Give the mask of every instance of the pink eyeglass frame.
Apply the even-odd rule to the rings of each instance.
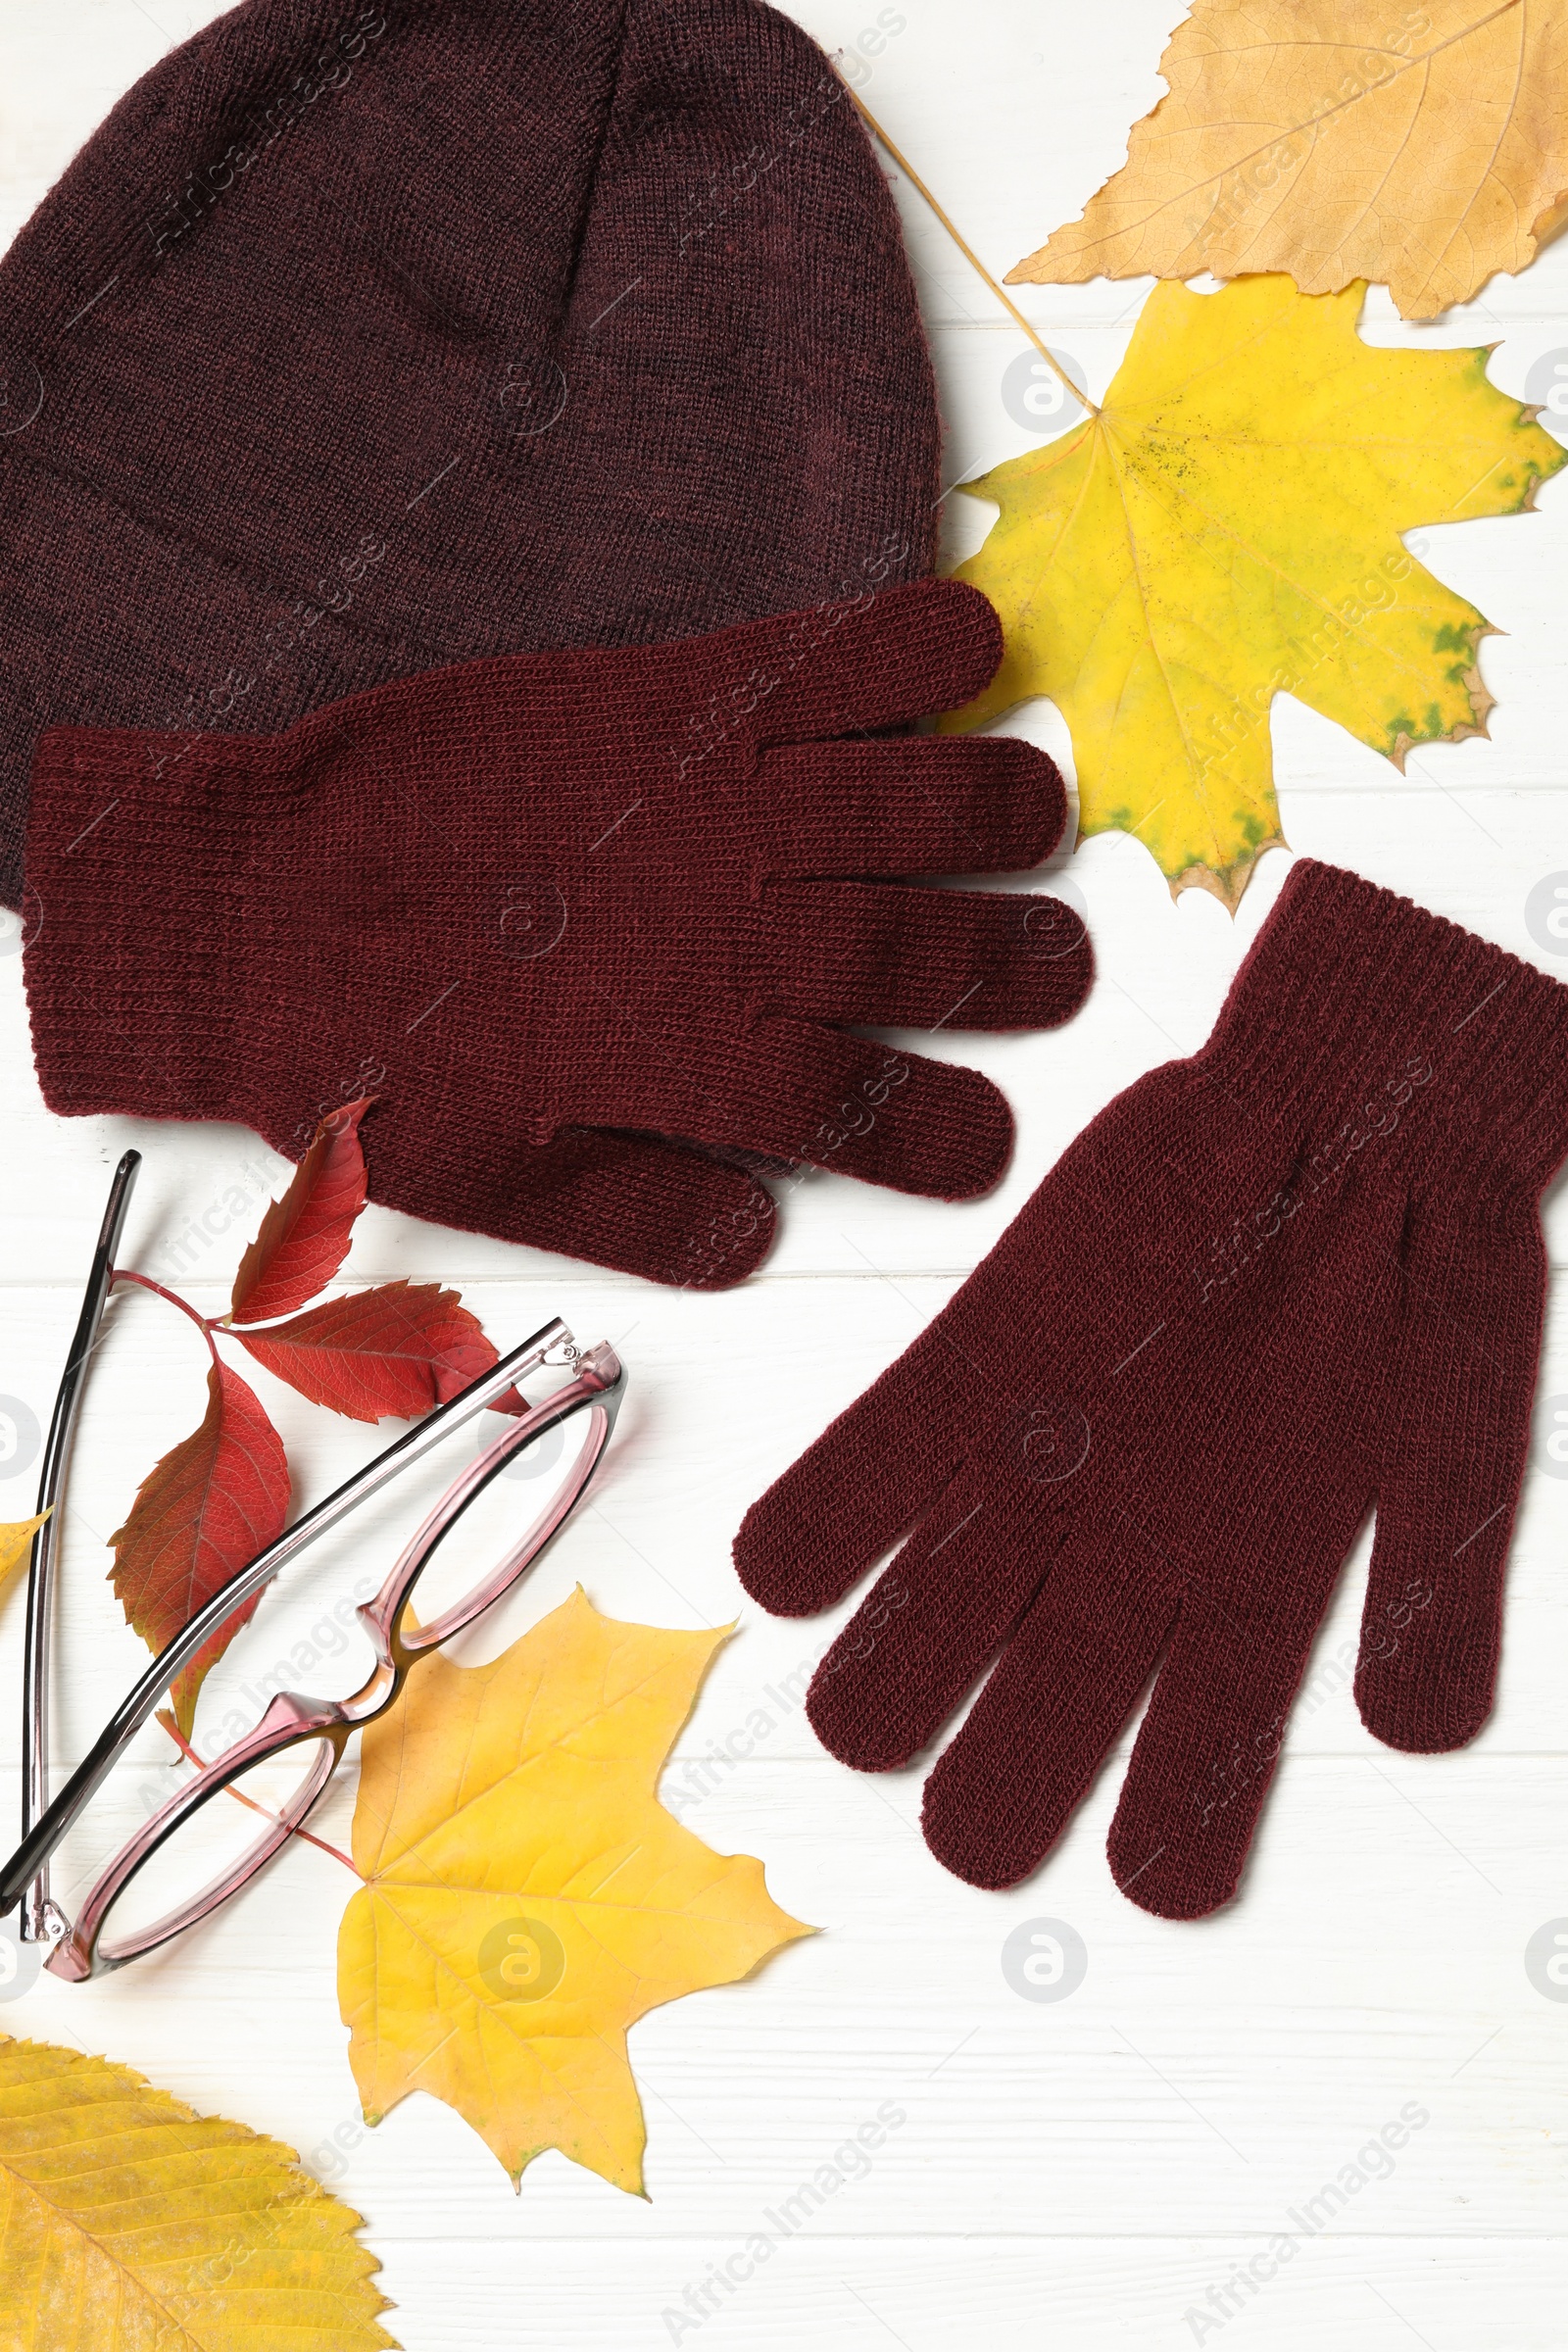
[[[41,1755],[49,1577],[55,1549],[53,1519],[35,1540],[28,1610],[28,1732],[23,1842],[0,1875],[0,1916],[24,1899],[24,1939],[53,1944],[47,1969],[71,1983],[106,1974],[162,1945],[212,1914],[262,1870],[304,1824],[328,1787],[350,1738],[394,1705],[415,1663],[471,1624],[513,1589],[545,1552],[580,1503],[607,1447],[625,1390],[625,1370],[608,1343],[580,1351],[565,1325],[554,1318],[312,1509],[228,1582],[154,1661],[54,1802],[48,1803]],[[372,1640],[373,1669],[358,1692],[335,1702],[281,1691],[250,1734],[207,1764],[145,1822],[95,1881],[74,1924],[48,1892],[48,1858],[191,1656],[284,1562],[528,1372],[546,1365],[565,1367],[572,1377],[544,1401],[519,1415],[449,1486],[405,1547],[378,1593],[356,1611]],[[258,1764],[307,1740],[324,1742],[320,1760],[244,1854],[185,1904],[119,1940],[103,1938],[108,1913],[136,1874],[200,1809]],[[411,1598],[433,1553],[467,1509],[525,1446],[584,1410],[590,1415],[587,1435],[564,1484],[480,1587],[426,1625],[411,1619]],[[122,1224],[139,1155],[127,1152],[119,1169],[47,1449],[43,1485],[57,1502],[82,1376],[107,1294],[109,1258]]]

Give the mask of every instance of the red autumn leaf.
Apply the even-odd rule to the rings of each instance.
[[[389,1416],[414,1419],[454,1394],[497,1361],[497,1351],[458,1295],[433,1284],[414,1285],[398,1281],[324,1302],[291,1321],[263,1331],[237,1330],[233,1334],[257,1360],[312,1400],[346,1416],[370,1423]],[[494,1409],[519,1409],[514,1391]]]
[[[348,1251],[353,1224],[366,1204],[366,1166],[357,1129],[371,1100],[366,1097],[322,1120],[283,1198],[270,1204],[256,1239],[243,1255],[232,1292],[231,1318],[254,1323],[292,1313],[318,1295],[334,1277]]]
[[[290,1493],[288,1465],[282,1445],[254,1391],[228,1367],[215,1364],[209,1375],[209,1404],[200,1427],[167,1453],[142,1483],[126,1521],[111,1540],[116,1556],[111,1580],[130,1624],[154,1651],[160,1651],[220,1588],[280,1533],[287,1521]],[[226,1621],[175,1682],[171,1694],[180,1728],[189,1738],[200,1683],[258,1605],[254,1597]]]

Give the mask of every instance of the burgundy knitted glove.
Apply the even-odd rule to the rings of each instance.
[[[1010,1112],[981,1075],[847,1035],[840,1022],[1002,1029],[1056,1024],[1078,1007],[1092,973],[1084,928],[1060,901],[890,886],[860,876],[1029,866],[1060,837],[1065,796],[1051,760],[1019,741],[863,740],[860,734],[966,701],[995,671],[1001,631],[986,600],[959,584],[927,582],[672,645],[503,658],[398,682],[336,705],[271,739],[57,729],[42,737],[33,772],[26,976],[40,1082],[57,1111],[238,1119],[297,1154],[322,1110],[356,1094],[379,1098],[365,1133],[372,1196],[386,1204],[672,1282],[711,1287],[740,1280],[767,1248],[773,1204],[750,1174],[686,1148],[604,1130],[633,1129],[813,1162],[910,1192],[968,1197],[995,1181],[1010,1149]]]
[[[1498,1657],[1502,1578],[1525,1457],[1546,1277],[1537,1200],[1568,1147],[1568,991],[1502,952],[1346,872],[1298,863],[1203,1051],[1152,1072],[1111,1103],[1073,1144],[992,1253],[913,1346],[751,1510],[735,1544],[743,1584],[771,1610],[800,1615],[831,1604],[912,1523],[916,1530],[825,1657],[808,1696],[811,1722],[830,1750],[863,1770],[898,1767],[926,1746],[1000,1648],[990,1681],[925,1787],[924,1834],[938,1859],[971,1884],[1003,1887],[1030,1873],[1059,1835],[1158,1664],[1108,1841],[1113,1875],[1133,1900],[1165,1917],[1200,1916],[1234,1893],[1312,1641],[1342,1562],[1372,1504],[1378,1519],[1355,1690],[1368,1728],[1400,1749],[1442,1750],[1471,1739],[1490,1711]]]

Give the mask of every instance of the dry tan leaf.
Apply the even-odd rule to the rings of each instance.
[[[1368,0],[1197,0],[1160,60],[1169,92],[1130,132],[1127,162],[1072,222],[1010,272],[1009,282],[1070,282],[1152,273],[1168,278],[1285,271],[1303,292],[1338,292],[1359,277],[1387,284],[1403,316],[1424,319],[1473,296],[1494,272],[1522,270],[1562,223],[1568,204],[1568,0],[1434,0],[1414,11]]]

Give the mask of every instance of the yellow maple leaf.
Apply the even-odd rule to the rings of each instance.
[[[46,2043],[0,2038],[0,2348],[68,2346],[110,2352],[377,2352],[396,2343],[375,2322],[390,2307],[371,2280],[378,2264],[354,2236],[361,2220],[302,2171],[293,2150],[229,2121],[202,2117],[126,2067]]]
[[[1568,0],[1430,0],[1421,10],[1392,8],[1382,0],[1197,0],[1160,62],[1169,92],[1130,132],[1127,164],[1101,188],[1082,216],[1011,271],[1008,282],[1079,282],[1097,276],[1289,273],[1303,292],[1339,291],[1359,277],[1387,283],[1402,315],[1423,319],[1472,296],[1495,270],[1519,271],[1563,222],[1568,185]]]
[[[0,1524],[0,1589],[4,1588],[12,1576],[28,1558],[33,1537],[49,1515],[47,1511],[39,1516],[20,1523]]]
[[[1273,789],[1269,714],[1274,695],[1288,691],[1399,764],[1411,746],[1483,733],[1491,701],[1477,668],[1485,616],[1426,571],[1399,543],[1408,528],[1529,509],[1539,482],[1568,462],[1568,453],[1486,378],[1486,350],[1402,351],[1368,347],[1355,332],[1364,288],[1306,298],[1279,275],[1244,279],[1206,297],[1168,281],[1153,288],[1102,410],[1071,432],[961,487],[1003,510],[979,553],[959,568],[1000,610],[1006,651],[993,685],[943,727],[981,725],[1031,695],[1054,699],[1072,729],[1084,835],[1123,828],[1150,848],[1174,889],[1201,884],[1234,908],[1259,855],[1283,840]]]
[[[657,1777],[726,1629],[686,1633],[616,1622],[599,1615],[580,1590],[492,1664],[466,1670],[436,1653],[411,1679],[399,1704],[366,1733],[353,1851],[367,1887],[352,1897],[340,1931],[338,1991],[367,2120],[373,2124],[412,2089],[430,2091],[466,2116],[515,2180],[536,2155],[553,2146],[626,2190],[641,2194],[645,2126],[625,2050],[627,2028],[649,2010],[694,1990],[741,1979],[780,1943],[813,1932],[771,1903],[758,1860],[714,1854],[658,1803]]]

